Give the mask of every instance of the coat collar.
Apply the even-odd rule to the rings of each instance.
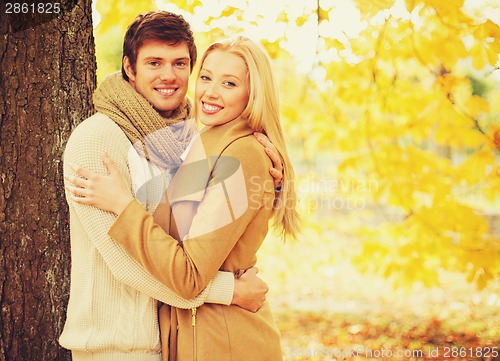
[[[211,127],[205,127],[200,131],[205,151],[207,155],[218,156],[224,151],[224,149],[236,140],[243,137],[251,135],[255,132],[253,130],[244,119],[237,119],[222,125]]]

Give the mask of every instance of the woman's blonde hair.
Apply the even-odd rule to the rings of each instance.
[[[276,148],[280,155],[284,166],[283,180],[281,190],[275,199],[273,209],[274,223],[285,240],[287,236],[297,238],[299,227],[299,218],[296,208],[295,174],[289,158],[280,121],[278,88],[273,76],[270,59],[266,51],[257,43],[247,38],[241,36],[234,39],[215,42],[207,48],[201,60],[201,65],[212,51],[217,50],[227,51],[243,59],[248,69],[249,89],[249,101],[241,115],[253,130],[265,133]]]

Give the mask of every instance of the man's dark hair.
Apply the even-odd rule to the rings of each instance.
[[[170,45],[176,45],[183,42],[187,44],[190,56],[190,66],[191,72],[196,62],[197,51],[192,32],[190,26],[182,16],[166,11],[151,11],[137,16],[134,21],[130,24],[125,35],[124,39],[122,61],[122,75],[124,79],[128,81],[129,79],[123,66],[123,57],[128,56],[133,72],[136,73],[136,64],[138,52],[141,46],[147,41],[151,40],[164,42]]]

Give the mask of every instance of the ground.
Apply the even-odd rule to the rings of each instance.
[[[394,289],[390,280],[374,274],[361,274],[342,250],[349,248],[349,240],[331,242],[331,247],[313,247],[307,240],[305,244],[284,244],[272,239],[262,248],[258,264],[261,276],[268,281],[271,289],[268,297],[281,332],[284,360],[357,360],[500,360],[500,288],[498,284],[492,284],[482,291],[478,291],[473,284],[466,283],[464,274],[440,272],[441,287],[427,288],[417,284],[405,289]]]

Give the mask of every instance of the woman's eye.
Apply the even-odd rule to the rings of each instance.
[[[205,81],[209,81],[211,79],[208,77],[209,76],[204,75],[200,76],[200,79]]]
[[[230,81],[226,81],[224,84],[230,87],[235,87],[236,85],[235,83]]]

